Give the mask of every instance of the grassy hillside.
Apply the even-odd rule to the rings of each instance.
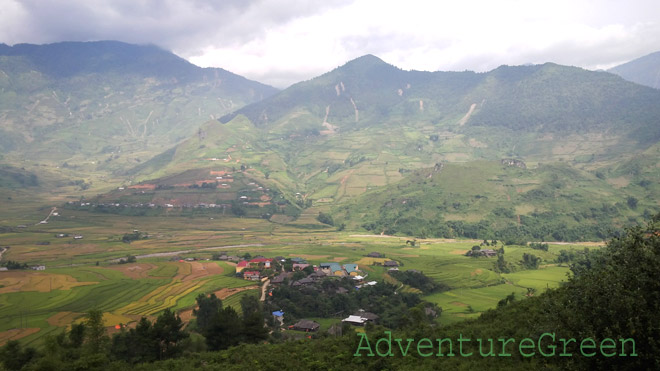
[[[516,242],[531,240],[558,240],[571,241],[604,239],[623,226],[639,222],[640,214],[651,215],[659,210],[656,181],[644,180],[643,176],[631,177],[628,184],[614,182],[620,178],[608,178],[601,172],[585,172],[565,163],[541,164],[534,168],[522,168],[498,162],[475,161],[467,163],[440,164],[434,168],[416,171],[396,184],[366,193],[355,202],[335,207],[335,219],[354,227],[359,226],[376,233],[399,234],[420,237],[446,237],[493,238]],[[657,179],[657,169],[648,169],[653,172],[652,179]]]

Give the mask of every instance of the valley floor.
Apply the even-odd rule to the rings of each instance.
[[[481,249],[503,249],[505,259],[518,268],[512,273],[497,273],[495,267],[496,257],[469,257],[464,254],[483,241],[452,239],[426,239],[414,240],[404,237],[340,232],[320,224],[311,229],[309,225],[280,224],[260,219],[241,218],[175,217],[130,217],[62,209],[44,225],[28,220],[38,215],[28,215],[0,234],[1,245],[6,248],[2,261],[16,261],[32,267],[43,266],[45,270],[0,270],[0,343],[19,338],[33,344],[45,335],[57,333],[81,318],[87,310],[95,308],[103,311],[105,323],[111,332],[121,324],[134,325],[141,316],[152,318],[168,307],[179,311],[187,322],[197,294],[214,292],[221,296],[225,305],[238,306],[243,295],[261,295],[261,283],[235,277],[235,263],[209,260],[220,252],[233,256],[299,257],[316,266],[326,262],[345,264],[354,263],[371,280],[395,283],[405,292],[420,292],[397,281],[382,264],[386,260],[395,261],[401,271],[415,269],[451,289],[424,295],[423,299],[436,304],[443,310],[437,321],[446,324],[476,317],[513,292],[518,298],[541,293],[548,288],[557,287],[569,274],[568,266],[556,263],[561,250],[578,252],[598,244],[550,244],[547,252],[521,246],[504,246],[499,242]],[[525,254],[532,254],[542,259],[538,269],[522,269],[519,264]],[[124,237],[136,231],[146,237],[124,243]],[[374,259],[366,256],[374,251],[382,254],[386,259]],[[119,259],[127,260],[129,256],[136,257],[136,262],[118,264]],[[328,326],[337,319],[319,319]]]

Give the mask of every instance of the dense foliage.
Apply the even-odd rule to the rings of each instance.
[[[272,297],[267,306],[273,310],[282,310],[285,314],[285,321],[291,323],[306,317],[326,317],[347,316],[361,309],[379,316],[378,322],[389,328],[401,328],[410,324],[410,311],[421,304],[421,307],[435,307],[431,304],[422,302],[418,294],[396,292],[396,286],[388,283],[382,282],[372,286],[366,286],[356,289],[354,282],[348,278],[338,280],[326,278],[320,282],[303,287],[294,287],[283,285],[273,290]],[[429,316],[426,321],[433,320]],[[434,309],[439,312],[438,308]]]

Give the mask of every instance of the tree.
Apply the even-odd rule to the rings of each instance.
[[[499,273],[509,273],[511,272],[511,268],[508,262],[505,261],[504,256],[504,248],[501,248],[497,250],[497,260],[495,264],[494,270]]]
[[[90,353],[95,354],[105,353],[106,348],[109,342],[109,338],[106,333],[103,318],[103,312],[99,310],[89,310],[87,314],[87,319],[85,323],[85,346]]]
[[[159,359],[164,359],[176,357],[182,352],[181,341],[189,337],[188,333],[182,331],[183,323],[180,317],[168,308],[158,317],[153,327],[154,334],[158,344],[159,350]]]
[[[23,349],[19,342],[15,340],[9,340],[0,350],[0,360],[6,370],[20,370],[37,356],[37,353],[35,349],[30,347]]]
[[[216,313],[203,335],[205,336],[207,345],[210,350],[219,350],[226,349],[232,346],[239,344],[242,330],[242,324],[239,316],[233,308],[229,306],[227,306]]]
[[[241,307],[243,315],[243,341],[250,343],[255,343],[268,338],[268,331],[266,327],[264,327],[264,319],[261,310],[261,306],[259,301],[256,296],[245,296],[241,298]]]
[[[321,212],[320,211],[318,217],[317,215],[317,220],[321,223],[326,224],[332,226],[334,226],[334,221],[331,215]]]
[[[627,199],[627,203],[630,208],[632,209],[636,209],[638,204],[638,199],[634,197],[630,196]]]
[[[538,269],[539,265],[541,259],[535,255],[531,254],[524,253],[523,255],[523,259],[521,262],[524,268],[529,269]]]
[[[126,331],[123,327],[121,331],[114,335],[112,339],[111,353],[113,358],[136,364],[134,363],[151,362],[157,360],[159,356],[159,350],[154,335],[152,323],[146,318],[142,317],[134,329]]]
[[[68,335],[69,341],[72,347],[78,348],[82,346],[85,338],[85,329],[86,327],[84,323],[77,324],[72,324],[71,328]]]
[[[213,318],[216,314],[222,307],[222,301],[216,297],[213,292],[208,298],[205,294],[200,294],[196,299],[198,308],[193,310],[193,315],[197,316],[197,327],[201,333],[205,332],[212,322]]]

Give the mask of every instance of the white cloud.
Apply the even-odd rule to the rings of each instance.
[[[544,1],[524,0],[402,1],[346,0],[312,2],[301,0],[265,0],[237,1],[183,0],[149,1],[120,0],[109,2],[80,0],[24,1],[7,0],[7,5],[0,8],[0,41],[9,43],[24,42],[38,43],[71,40],[115,39],[134,43],[153,43],[169,49],[199,65],[221,67],[250,78],[281,87],[322,73],[364,54],[374,54],[401,68],[428,70],[488,70],[503,64],[542,63],[548,61],[591,68],[609,67],[660,49],[660,3],[655,0],[631,0],[624,2],[612,0],[566,0]]]

